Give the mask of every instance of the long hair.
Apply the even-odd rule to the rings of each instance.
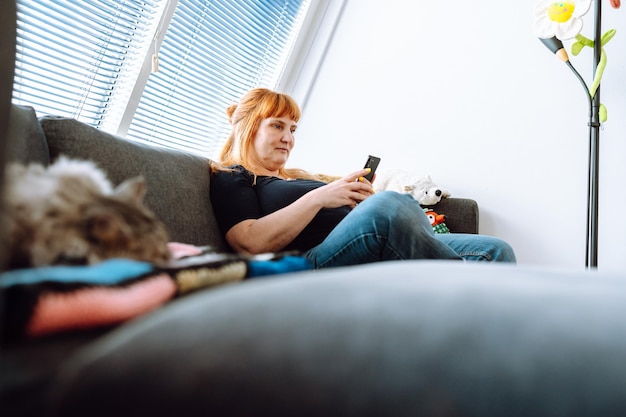
[[[293,98],[285,94],[262,88],[258,88],[249,91],[241,99],[238,104],[234,104],[228,107],[226,111],[231,127],[231,132],[220,154],[220,162],[223,167],[234,165],[241,165],[253,173],[251,161],[251,149],[262,120],[271,117],[287,117],[298,123],[301,116],[301,110]],[[280,168],[279,175],[286,178],[307,178],[312,179],[317,177],[300,169],[290,169]]]

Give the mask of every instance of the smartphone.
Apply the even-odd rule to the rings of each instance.
[[[380,161],[380,158],[375,156],[369,155],[365,164],[364,168],[371,168],[371,169],[370,173],[365,176],[366,179],[371,182]]]

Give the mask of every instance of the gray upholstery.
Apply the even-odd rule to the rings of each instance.
[[[113,333],[67,362],[55,384],[47,407],[53,416],[309,416],[468,416],[514,417],[624,416],[626,408],[626,336],[624,276],[541,269],[506,265],[464,264],[446,261],[396,261],[365,266],[312,272],[233,285],[187,298]]]
[[[49,150],[45,136],[34,109],[28,106],[24,106],[12,105],[10,111],[9,133],[8,138],[9,143],[8,150],[8,159],[13,162],[19,162],[24,164],[31,163],[39,163],[47,166],[50,162]]]
[[[146,203],[168,227],[172,241],[200,245],[210,245],[221,251],[227,250],[227,246],[219,231],[214,217],[209,195],[209,160],[181,152],[152,147],[124,140],[72,119],[59,117],[43,117],[41,121],[53,161],[61,154],[74,158],[92,160],[106,172],[111,181],[117,184],[128,178],[140,175],[146,179],[147,186]]]

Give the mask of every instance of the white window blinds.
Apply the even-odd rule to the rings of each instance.
[[[155,145],[181,149],[211,158],[226,138],[228,131],[225,109],[246,91],[257,86],[276,87],[303,21],[312,0],[18,0],[18,23],[16,69],[13,97],[15,103],[34,106],[39,116],[48,114],[72,117],[96,127],[111,129],[107,120],[119,119],[119,113],[131,114],[129,125],[116,128],[112,133],[126,133],[127,138]],[[176,5],[169,27],[162,29],[164,33],[159,51],[159,71],[143,79],[137,76],[147,54],[151,56],[155,52],[151,44],[164,11],[170,3]],[[131,91],[140,92],[139,100],[115,100],[119,96],[128,96]],[[137,88],[137,83],[145,83],[145,89]]]
[[[93,126],[99,126],[106,116],[111,98],[117,92],[119,82],[130,61],[137,60],[149,26],[154,19],[158,1],[92,1],[20,0],[17,4],[17,42],[16,65],[13,98],[14,103],[34,106],[39,115],[51,114],[72,117]]]
[[[180,0],[159,51],[159,71],[151,74],[127,133],[127,137],[140,141],[180,148],[212,158],[228,135],[229,129],[225,112],[226,108],[241,97],[245,91],[258,86],[275,88],[303,20],[309,1],[271,0],[208,1],[196,0]]]

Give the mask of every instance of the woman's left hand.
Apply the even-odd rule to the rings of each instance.
[[[356,186],[353,191],[359,194],[353,198],[355,203],[352,207],[363,201],[367,198],[374,194],[374,189],[372,183],[376,177],[375,173],[371,182],[364,177],[370,172],[368,169],[363,169],[350,174],[342,179],[350,183],[355,183]]]

